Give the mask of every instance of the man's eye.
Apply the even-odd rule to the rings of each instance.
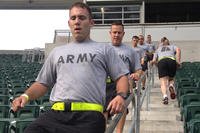
[[[88,17],[84,16],[79,16],[80,21],[81,20],[84,20]]]
[[[74,16],[70,17],[71,20],[75,20],[76,18],[76,16]]]

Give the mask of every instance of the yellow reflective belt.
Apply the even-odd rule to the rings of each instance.
[[[92,103],[76,102],[72,102],[71,105],[71,109],[69,110],[74,111],[94,111],[103,112],[103,106],[99,104]],[[63,102],[57,102],[55,103],[54,103],[52,107],[51,108],[51,109],[59,111],[65,111],[65,103]]]
[[[94,111],[103,112],[103,106],[99,104],[91,103],[85,103],[79,102],[81,103],[77,102],[72,102],[71,105],[71,111]]]
[[[159,60],[170,58],[168,59],[177,60],[173,57],[161,57],[163,58],[159,58],[158,61],[161,61]]]
[[[111,83],[111,78],[107,78],[106,81],[106,83]]]
[[[58,102],[54,103],[52,107],[51,108],[51,109],[59,111],[64,111],[65,109],[65,103],[63,102]]]

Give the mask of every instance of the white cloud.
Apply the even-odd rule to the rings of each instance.
[[[17,50],[28,49],[36,47],[39,47],[44,48],[46,42],[53,42],[54,35],[54,31],[57,29],[68,29],[68,11],[66,10],[0,10],[0,21],[1,19],[0,26],[0,50]]]

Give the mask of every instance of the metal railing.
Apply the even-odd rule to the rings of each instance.
[[[148,70],[146,71],[145,72],[137,82],[136,88],[133,88],[135,93],[131,93],[127,99],[126,98],[125,105],[125,110],[126,110],[131,102],[132,100],[132,119],[129,131],[129,133],[139,133],[140,131],[140,111],[144,101],[144,100],[146,96],[146,110],[149,111],[150,95],[150,91],[154,84],[154,66],[150,66]],[[109,125],[106,130],[106,133],[113,133],[118,123],[124,112],[123,112],[116,115],[115,116]],[[144,90],[141,95],[142,82],[146,77],[146,86],[145,90]]]

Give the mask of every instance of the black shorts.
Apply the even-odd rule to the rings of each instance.
[[[114,97],[116,97],[116,93],[117,95],[116,90],[116,83],[114,82],[110,83],[107,83],[106,88],[106,103],[104,107],[104,110],[105,112],[107,108],[109,103],[111,102]]]
[[[144,64],[141,65],[142,69],[142,71],[144,71],[148,70],[148,61],[145,61]]]
[[[158,70],[159,78],[165,77],[166,76],[170,76],[168,77],[173,78],[175,76],[176,72],[176,61],[169,58],[167,58],[160,60],[158,63]]]
[[[104,107],[104,112],[108,112],[106,110],[109,104],[113,99],[114,98],[117,96],[116,85],[116,83],[114,82],[110,83],[107,83],[106,88],[106,103]],[[129,112],[128,107],[127,109],[127,115]],[[110,113],[109,112],[108,117],[111,117]]]
[[[105,119],[103,114],[99,112],[93,111],[68,112],[64,111],[59,111],[49,110],[43,114],[34,121],[25,129],[24,133],[79,133],[83,132],[88,133],[104,133],[105,131]]]
[[[153,54],[149,54],[148,56],[147,54],[147,60],[149,61],[153,60]]]

